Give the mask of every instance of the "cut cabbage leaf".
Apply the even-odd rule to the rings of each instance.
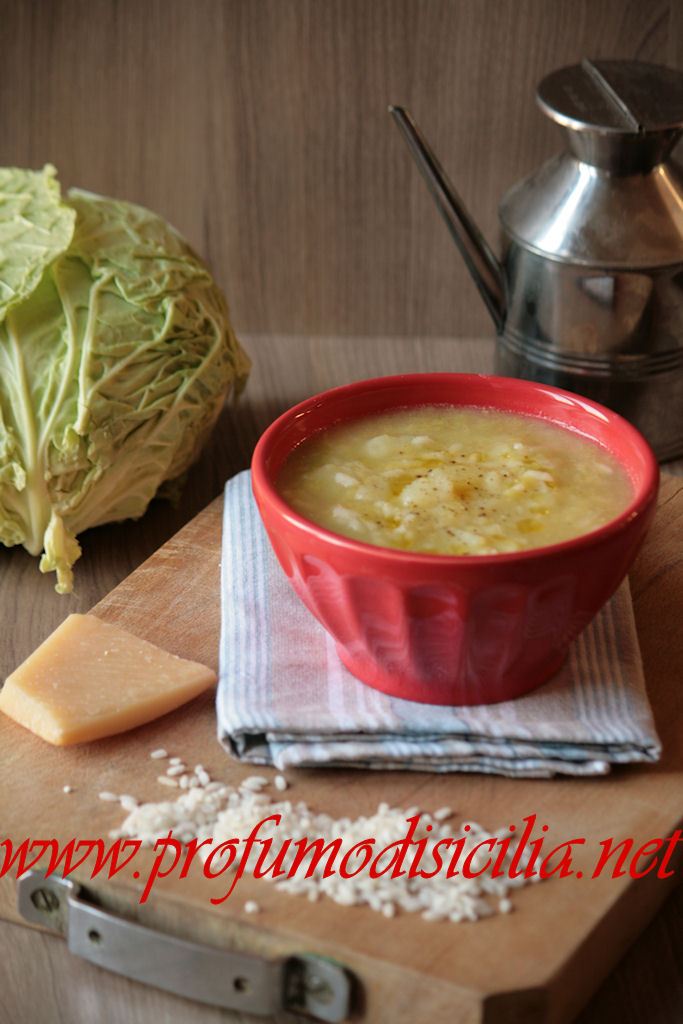
[[[74,190],[63,200],[52,166],[41,171],[6,170],[0,176],[0,310],[0,541],[6,545],[22,544],[33,556],[44,552],[39,568],[57,573],[57,591],[67,594],[72,588],[72,567],[81,552],[76,537],[88,527],[141,516],[162,483],[179,477],[194,460],[208,436],[230,391],[241,391],[251,366],[231,327],[227,303],[205,264],[170,225],[153,213],[133,204]]]

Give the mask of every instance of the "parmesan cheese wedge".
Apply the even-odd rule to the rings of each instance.
[[[65,745],[94,740],[136,727],[175,709],[216,683],[216,673],[204,665],[180,658],[90,614],[71,614],[7,679],[0,693],[0,710],[21,725],[54,745]]]

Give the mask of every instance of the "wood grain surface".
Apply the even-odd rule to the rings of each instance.
[[[141,521],[98,529],[83,536],[85,556],[77,574],[77,597],[59,598],[27,554],[14,550],[3,553],[0,600],[7,629],[0,652],[5,675],[69,611],[89,608],[100,599],[99,612],[124,622],[138,616],[138,630],[152,637],[159,625],[138,602],[137,580],[144,579],[141,590],[153,594],[159,566],[179,571],[177,537],[168,546],[160,563],[157,555],[107,598],[107,592],[185,520],[219,491],[226,476],[245,465],[258,432],[285,406],[330,384],[370,375],[416,369],[487,369],[492,347],[477,341],[255,337],[247,339],[256,367],[248,390],[237,409],[227,411],[204,457],[191,474],[181,507],[171,511],[159,501]],[[150,726],[139,740],[133,735],[97,744],[88,752],[51,751],[47,760],[41,743],[8,722],[3,734],[6,779],[20,772],[28,799],[17,805],[18,789],[4,791],[3,823],[30,820],[37,829],[54,826],[66,805],[56,803],[62,781],[75,782],[72,817],[58,822],[57,833],[86,818],[105,828],[116,825],[116,814],[105,821],[96,794],[101,788],[118,789],[122,778],[142,797],[155,789],[147,751],[172,736],[180,751],[190,749],[215,773],[245,772],[218,751],[212,732],[210,702],[198,700],[191,709]],[[236,1019],[111,977],[66,956],[61,942],[10,923],[0,931],[7,952],[0,963],[0,978],[6,972],[0,1020],[90,1020],[93,1006],[100,1006],[111,1020],[143,1021],[152,1007],[168,1021]],[[674,691],[683,652],[676,624],[680,618],[681,564],[681,482],[667,477],[657,521],[665,547],[659,548],[656,533],[633,575],[634,601],[648,683],[652,686],[658,725],[668,753],[666,762],[649,772],[630,809],[641,832],[663,825],[659,811],[671,798],[672,765],[680,762],[680,713],[656,703]],[[429,998],[419,1004],[434,1015],[453,1003],[453,980],[465,955],[459,943],[443,945],[411,920],[370,930],[366,920],[349,933],[345,924],[331,944],[346,943],[355,958],[354,965],[397,1010],[392,1020],[421,1020],[414,1008],[406,1010],[407,992],[422,1000],[425,970],[433,977]],[[571,817],[564,819],[555,783],[529,783],[521,798],[511,780],[418,780],[391,781],[398,800],[457,804],[468,817],[485,805],[494,823],[523,806],[548,815],[555,828],[581,819],[615,831],[625,825],[619,810],[636,769],[616,773],[599,792],[611,794],[606,804],[596,797],[592,782],[568,783]],[[677,923],[681,900],[673,899],[655,921],[656,946],[639,944],[638,961],[612,975],[602,1004],[598,996],[579,1019],[588,1022],[644,1019],[669,1023],[683,1006]],[[257,945],[275,932],[285,944],[300,942],[303,933],[323,947],[330,941],[329,920],[308,908],[294,912],[278,896],[256,923],[245,916],[242,903],[232,905],[229,918],[208,914],[181,897],[181,912],[170,913],[165,902],[161,918],[220,942],[246,928]],[[597,931],[583,956],[580,942],[566,972],[558,951],[558,974],[553,984],[554,1013],[577,1015],[582,1000],[643,925],[652,906],[651,895],[607,916],[607,932]],[[529,956],[511,972],[519,985],[534,976],[534,961],[548,949],[548,934],[583,935],[581,917],[572,891],[560,882],[555,891],[561,896],[558,917],[549,912],[541,885],[525,891],[519,913],[504,922],[511,951],[521,944]],[[383,791],[382,772],[356,787],[345,773],[310,773],[304,784],[309,802],[340,810],[352,791],[359,813],[375,806]],[[171,605],[160,616],[175,620],[177,651],[215,660],[215,637],[207,639],[206,622],[216,622],[217,606],[194,601],[199,591],[192,590],[193,606]],[[217,577],[216,504],[186,528],[187,538],[209,517],[214,539],[204,571]],[[375,947],[381,930],[384,964],[403,963],[402,987],[378,966]],[[485,978],[487,962],[484,932],[475,931],[473,940]],[[15,914],[6,886],[0,893],[3,916]],[[173,908],[178,895],[159,887]],[[646,1017],[632,1016],[636,1006],[649,1008]],[[60,1016],[49,1016],[56,992]],[[474,1012],[464,1000],[462,1020]],[[406,948],[417,951],[406,966]],[[440,792],[445,783],[458,792]]]
[[[585,57],[641,59],[683,68],[683,4],[674,0],[357,0],[1,0],[0,165],[38,166],[55,163],[64,183],[140,202],[170,219],[209,260],[231,303],[237,328],[243,332],[478,336],[491,332],[491,323],[434,204],[386,109],[390,102],[411,109],[491,244],[497,247],[497,204],[507,189],[564,146],[561,131],[538,110],[533,92],[545,73]]]

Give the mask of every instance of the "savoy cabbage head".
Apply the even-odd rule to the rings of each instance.
[[[246,381],[250,363],[231,329],[226,301],[203,262],[169,224],[151,212],[133,204],[73,190],[63,199],[53,166],[39,171],[0,168],[0,543],[24,546],[33,556],[42,553],[40,571],[56,571],[58,592],[70,592],[73,582],[72,566],[81,552],[76,536],[88,527],[142,515],[161,484],[182,474],[197,455],[231,390],[237,393]]]

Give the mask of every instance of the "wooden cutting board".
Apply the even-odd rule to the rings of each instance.
[[[267,956],[309,951],[335,958],[352,972],[363,995],[356,1016],[376,1024],[400,1024],[411,1021],[553,1024],[570,1021],[659,906],[680,874],[681,856],[674,858],[675,877],[661,880],[654,869],[637,882],[628,876],[590,878],[604,840],[633,838],[635,850],[654,837],[671,837],[683,819],[683,702],[680,689],[683,648],[681,629],[683,490],[680,480],[664,477],[656,521],[630,578],[646,678],[664,753],[659,765],[622,768],[604,778],[585,780],[511,780],[478,775],[320,770],[289,772],[289,796],[337,817],[372,813],[382,799],[404,809],[416,805],[428,812],[449,804],[458,820],[476,820],[489,829],[522,824],[525,817],[536,815],[536,837],[547,824],[547,843],[554,845],[582,836],[586,844],[575,849],[572,866],[584,877],[553,878],[514,893],[514,912],[467,924],[429,923],[410,913],[387,919],[366,907],[342,907],[324,899],[315,903],[277,891],[269,882],[243,878],[225,904],[210,903],[222,891],[198,872],[158,880],[144,905],[138,900],[155,855],[147,850],[134,861],[141,878],[128,871],[108,881],[89,882],[79,871],[75,875],[109,908],[171,934]],[[234,783],[252,772],[228,757],[217,743],[212,693],[162,719],[129,733],[82,747],[54,749],[8,720],[0,720],[0,759],[5,783],[0,799],[3,837],[18,843],[25,839],[106,839],[125,817],[120,808],[98,798],[103,789],[157,802],[169,794],[157,781],[160,765],[148,755],[159,746],[191,765],[202,763],[214,778]],[[91,610],[172,651],[217,667],[219,628],[219,577],[222,501],[218,498]],[[7,875],[0,880],[0,915],[17,922],[16,882]],[[257,900],[261,911],[254,915],[244,909],[248,899]]]

